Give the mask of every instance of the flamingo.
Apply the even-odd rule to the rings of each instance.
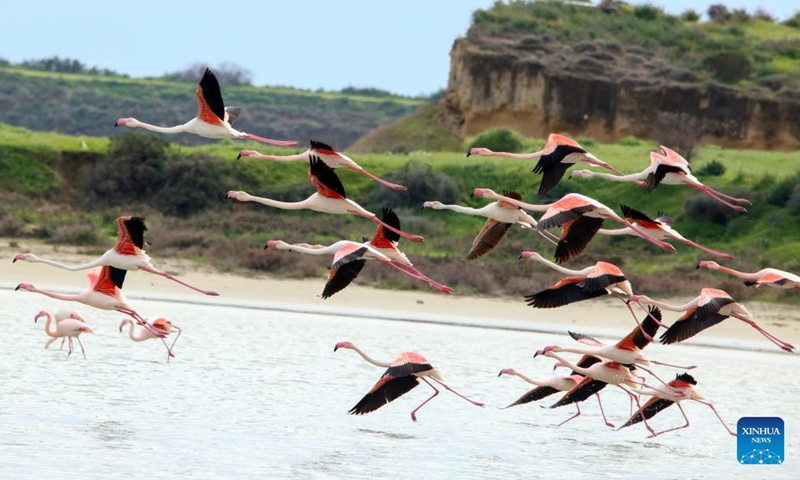
[[[544,196],[548,193],[560,182],[568,168],[578,163],[583,162],[593,166],[601,167],[622,175],[620,171],[589,153],[575,141],[565,136],[557,134],[550,134],[543,150],[532,153],[521,154],[502,152],[494,152],[486,148],[471,148],[466,155],[506,157],[518,159],[531,159],[538,158],[539,160],[532,172],[543,175],[538,194],[540,196]]]
[[[55,321],[58,323],[64,320],[69,319],[77,320],[81,322],[85,323],[85,319],[77,310],[66,308],[60,308],[53,316]],[[48,349],[51,344],[57,340],[57,338],[51,338],[45,343],[45,348]],[[61,337],[62,339],[59,349],[62,349],[66,341],[66,337]]]
[[[516,198],[500,195],[488,188],[475,188],[472,195],[505,202],[523,209],[540,212],[545,212],[539,221],[535,228],[541,230],[557,227],[562,227],[562,232],[556,253],[556,259],[561,263],[570,259],[582,251],[593,237],[602,224],[604,219],[610,219],[620,223],[634,231],[641,237],[660,248],[667,251],[675,251],[674,246],[653,237],[619,216],[608,207],[595,200],[583,195],[572,193],[566,195],[554,203],[539,205],[525,203]]]
[[[409,240],[417,242],[423,242],[424,238],[420,236],[410,235],[382,222],[375,214],[366,210],[355,202],[346,198],[346,194],[343,186],[336,173],[315,155],[310,155],[310,161],[309,176],[318,191],[302,202],[283,202],[265,198],[253,196],[243,191],[229,191],[222,200],[231,198],[243,202],[255,202],[272,207],[288,210],[295,210],[308,209],[324,213],[341,214],[352,214],[369,219],[379,224]]]
[[[607,262],[598,262],[594,265],[580,270],[571,270],[549,261],[536,252],[525,251],[520,254],[520,259],[530,258],[544,264],[557,271],[570,276],[563,279],[547,289],[524,297],[529,306],[536,308],[556,308],[576,302],[612,294],[626,303],[640,330],[647,340],[652,341],[652,337],[643,328],[629,304],[631,300],[637,303],[630,283],[620,269],[614,265]],[[649,318],[653,319],[657,325],[666,326],[653,313],[648,313]],[[635,298],[627,301],[621,297],[620,293],[625,294],[629,299]],[[642,310],[647,311],[642,304],[638,303]]]
[[[184,124],[171,127],[161,127],[145,123],[133,118],[119,118],[114,126],[126,126],[132,128],[144,128],[151,131],[167,134],[184,133],[192,133],[203,137],[216,139],[229,138],[244,139],[281,146],[297,146],[297,141],[284,141],[265,138],[235,130],[231,125],[237,118],[242,108],[237,106],[225,107],[219,83],[212,71],[207,67],[195,92],[198,103],[198,113],[196,117]]]
[[[570,178],[588,178],[597,177],[619,182],[628,182],[632,181],[648,189],[655,189],[659,184],[676,185],[685,184],[704,193],[714,200],[739,212],[747,212],[745,208],[729,202],[733,202],[742,205],[748,205],[752,204],[747,199],[730,196],[702,184],[693,174],[688,161],[676,152],[664,146],[659,146],[663,153],[650,152],[651,163],[649,167],[641,172],[627,175],[617,175],[592,172],[588,170],[578,170],[571,172]]]
[[[83,317],[63,308],[56,313],[56,326],[51,330],[51,323],[53,319],[48,311],[41,310],[34,318],[35,323],[38,323],[38,319],[43,316],[46,316],[45,331],[50,338],[45,344],[45,349],[49,348],[50,344],[59,338],[68,340],[68,357],[73,351],[73,338],[77,339],[81,349],[84,359],[86,359],[85,350],[79,337],[83,333],[94,333],[91,327],[85,324]]]
[[[14,290],[23,290],[41,294],[59,300],[79,302],[89,306],[103,310],[114,310],[132,317],[141,325],[159,338],[166,343],[163,339],[163,334],[158,331],[128,305],[127,301],[121,289],[126,275],[126,270],[104,265],[101,269],[100,274],[89,274],[92,286],[88,289],[78,294],[63,294],[42,290],[31,284],[21,283]]]
[[[765,268],[753,273],[742,272],[726,267],[721,266],[715,262],[711,261],[700,261],[696,268],[706,268],[710,270],[716,270],[736,276],[745,280],[744,283],[747,287],[753,286],[757,288],[763,285],[785,289],[800,289],[800,276],[784,271],[772,268]]]
[[[734,256],[728,253],[721,252],[710,249],[685,238],[674,229],[674,221],[670,216],[663,212],[659,212],[656,218],[652,219],[643,213],[625,205],[621,205],[621,210],[625,219],[640,228],[646,231],[653,237],[660,240],[675,240],[719,257],[732,260]],[[599,229],[596,233],[610,236],[621,235],[639,235],[627,226],[619,229]]]
[[[319,157],[325,164],[331,168],[344,168],[352,170],[370,178],[385,186],[398,191],[406,191],[407,187],[389,182],[370,173],[350,158],[342,153],[335,150],[327,144],[314,140],[310,140],[310,148],[304,152],[299,154],[285,156],[271,155],[264,155],[254,150],[242,150],[239,154],[237,158],[248,157],[259,159],[284,162],[297,161],[301,161],[308,162],[312,155]]]
[[[118,231],[118,237],[115,246],[104,253],[100,258],[84,264],[76,265],[68,265],[50,260],[40,258],[35,255],[28,253],[19,254],[15,256],[12,262],[23,261],[34,263],[42,263],[66,270],[73,271],[78,271],[106,265],[122,270],[140,270],[164,277],[205,295],[217,296],[218,292],[203,290],[188,284],[168,273],[157,269],[152,265],[150,256],[144,251],[144,232],[147,228],[142,217],[130,216],[121,216],[116,219]]]
[[[348,413],[358,415],[366,414],[376,410],[406,393],[418,385],[420,379],[426,383],[434,390],[434,394],[426,400],[411,412],[412,421],[417,421],[416,414],[422,407],[439,394],[439,390],[428,380],[432,380],[461,398],[479,407],[485,407],[483,403],[474,401],[457,392],[443,382],[442,373],[438,368],[433,366],[420,354],[413,352],[403,352],[391,363],[374,360],[361,350],[350,342],[345,341],[335,344],[334,352],[341,348],[352,349],[368,362],[374,365],[388,369],[371,389]]]
[[[687,373],[677,374],[675,380],[669,381],[669,386],[674,390],[681,392],[682,396],[675,396],[657,391],[649,391],[645,389],[640,390],[640,394],[648,394],[653,396],[642,406],[640,411],[635,413],[620,429],[639,423],[644,419],[650,419],[658,413],[673,404],[677,405],[686,422],[684,425],[657,432],[651,432],[650,438],[673,431],[689,427],[690,423],[680,403],[681,401],[690,400],[709,406],[730,435],[736,436],[735,432],[731,430],[721,417],[712,403],[707,401],[694,387],[697,383],[695,379]]]
[[[151,339],[158,338],[163,338],[172,333],[177,331],[177,334],[172,343],[168,348],[167,362],[169,362],[170,358],[175,356],[172,353],[174,346],[183,331],[180,328],[172,324],[169,320],[162,318],[155,319],[151,324],[154,330],[158,332],[160,336],[145,328],[140,328],[138,333],[134,333],[134,324],[131,319],[126,318],[119,324],[119,331],[122,332],[126,324],[129,328],[128,334],[130,339],[135,342],[140,342]]]
[[[486,217],[487,221],[473,241],[467,260],[473,260],[489,252],[500,242],[512,225],[517,224],[527,229],[535,231],[544,238],[555,244],[554,240],[548,237],[549,233],[536,230],[537,221],[521,209],[505,201],[497,201],[480,208],[475,208],[456,205],[447,205],[437,201],[427,201],[423,203],[422,208],[430,208],[436,210],[451,210],[459,213]],[[521,196],[517,192],[511,191],[504,191],[508,198],[521,200]]]
[[[675,305],[653,300],[645,295],[629,297],[629,301],[637,300],[642,303],[656,306],[665,310],[685,312],[683,316],[664,332],[660,338],[662,344],[668,344],[677,343],[692,337],[702,331],[717,324],[731,316],[748,324],[780,348],[790,353],[794,350],[794,346],[777,338],[759,326],[755,321],[751,319],[752,315],[744,306],[738,303],[725,291],[713,288],[702,288],[699,296],[682,305]]]
[[[291,244],[278,240],[269,240],[264,249],[270,248],[293,251],[314,255],[335,254],[334,265],[344,257],[364,248],[363,255],[349,257],[349,261],[339,263],[337,268],[342,272],[338,280],[332,281],[336,276],[332,266],[329,278],[329,282],[339,283],[337,291],[341,290],[357,276],[364,264],[364,260],[376,260],[416,280],[427,283],[433,288],[444,293],[453,293],[451,288],[434,281],[417,270],[404,254],[397,247],[400,236],[391,231],[384,229],[382,225],[378,225],[374,236],[371,240],[360,243],[343,240],[329,246],[300,243]],[[394,211],[390,209],[384,209],[382,221],[400,230],[399,219]]]

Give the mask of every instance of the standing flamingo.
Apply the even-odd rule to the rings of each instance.
[[[500,195],[490,189],[484,188],[475,188],[472,195],[503,201],[523,209],[540,212],[545,212],[536,226],[537,231],[558,227],[563,227],[562,236],[559,241],[559,247],[563,246],[561,250],[557,250],[557,260],[561,263],[573,257],[582,251],[600,227],[604,219],[610,219],[629,227],[641,237],[660,248],[667,251],[675,251],[674,246],[653,237],[619,216],[608,207],[595,200],[580,194],[567,194],[559,200],[551,204],[538,205],[525,203],[516,198]]]
[[[281,146],[297,146],[297,141],[273,140],[235,130],[231,125],[237,119],[242,107],[235,106],[225,107],[219,83],[215,76],[207,67],[195,92],[198,103],[198,112],[197,116],[184,124],[171,127],[161,127],[145,123],[133,118],[119,118],[114,126],[126,126],[132,128],[140,127],[152,131],[166,134],[185,133],[192,133],[203,137],[216,139],[229,138],[244,139]]]
[[[265,198],[253,196],[243,191],[229,191],[222,200],[231,198],[244,202],[250,201],[277,208],[288,210],[296,210],[309,209],[318,212],[336,214],[352,214],[369,219],[412,241],[423,242],[424,238],[420,236],[412,235],[400,231],[384,223],[373,213],[368,211],[353,201],[346,198],[346,194],[343,186],[336,173],[316,156],[312,155],[310,161],[309,176],[318,191],[302,202],[283,202]]]
[[[709,288],[702,288],[699,296],[682,305],[675,305],[653,300],[643,295],[636,295],[630,298],[629,301],[638,301],[644,304],[654,305],[665,310],[685,312],[683,316],[664,332],[660,338],[662,344],[668,344],[677,343],[692,337],[702,331],[717,324],[731,316],[748,324],[780,348],[790,353],[794,350],[794,346],[777,338],[762,328],[753,320],[749,318],[753,315],[742,305],[738,303],[726,292],[719,289]]]
[[[648,189],[655,189],[659,184],[676,185],[685,184],[704,193],[714,200],[739,212],[746,212],[745,208],[738,205],[734,205],[730,202],[747,205],[752,204],[748,200],[727,195],[702,184],[693,174],[688,161],[676,152],[666,147],[661,146],[662,153],[650,152],[651,163],[649,167],[641,172],[627,175],[617,175],[592,172],[588,170],[579,170],[571,172],[570,178],[588,178],[597,177],[619,182],[628,182],[632,181]]]
[[[12,262],[23,261],[34,263],[42,263],[71,271],[76,271],[89,269],[99,266],[107,265],[123,270],[140,270],[159,275],[205,295],[217,296],[218,292],[203,290],[188,284],[168,273],[157,269],[152,265],[150,256],[144,251],[144,233],[147,229],[144,222],[144,218],[132,216],[121,216],[116,219],[118,231],[118,238],[115,246],[104,253],[100,258],[84,264],[76,265],[68,265],[46,259],[39,258],[35,255],[27,253],[16,255]]]
[[[575,141],[565,136],[557,134],[550,134],[543,150],[532,153],[520,154],[504,152],[494,152],[486,148],[471,148],[466,155],[506,157],[518,159],[531,159],[538,158],[539,160],[532,172],[543,175],[538,193],[539,197],[546,195],[560,182],[568,168],[580,162],[587,163],[591,166],[601,167],[622,175],[620,171],[589,153]]]
[[[656,218],[652,219],[643,213],[625,205],[621,205],[621,210],[625,219],[640,228],[647,232],[654,238],[661,240],[675,240],[719,257],[729,259],[735,258],[732,254],[717,251],[710,249],[685,238],[673,228],[675,223],[672,218],[663,212],[659,212]],[[623,235],[633,235],[638,236],[638,233],[627,227],[617,229],[599,229],[596,233],[610,236]]]
[[[254,150],[242,150],[239,154],[237,158],[248,157],[259,159],[284,162],[299,161],[309,162],[311,155],[319,157],[325,164],[331,168],[346,168],[357,172],[374,180],[383,185],[398,191],[406,191],[407,187],[386,181],[370,173],[350,158],[342,153],[335,150],[327,144],[312,140],[310,142],[311,147],[303,153],[292,155],[283,156],[273,155],[264,155]]]
[[[483,403],[473,401],[457,392],[443,382],[441,370],[433,366],[421,355],[414,352],[402,352],[399,357],[390,363],[374,360],[350,342],[341,342],[336,344],[334,352],[341,348],[353,349],[365,360],[374,365],[388,369],[372,388],[348,413],[359,415],[370,413],[406,393],[418,385],[420,378],[434,390],[434,394],[426,400],[411,412],[412,421],[416,421],[416,414],[422,407],[439,394],[439,390],[427,379],[432,380],[461,398],[479,407],[484,407]]]
[[[67,356],[70,356],[73,351],[73,338],[77,339],[81,349],[84,359],[86,359],[85,350],[79,337],[83,333],[95,333],[84,321],[78,313],[77,318],[69,312],[61,309],[56,315],[60,317],[64,317],[65,313],[70,315],[57,321],[55,327],[51,330],[51,324],[52,318],[49,312],[42,310],[33,318],[36,324],[41,316],[46,316],[45,331],[50,338],[45,344],[45,348],[49,348],[50,344],[57,339],[60,338],[68,340],[68,352]]]
[[[537,223],[535,219],[518,207],[503,201],[497,201],[480,208],[475,208],[456,205],[447,205],[437,201],[428,201],[423,203],[422,208],[431,208],[435,210],[451,210],[459,213],[486,217],[487,219],[483,227],[473,241],[467,260],[473,260],[487,253],[497,246],[511,226],[516,224],[539,233],[542,237],[555,244],[554,240],[548,237],[549,233],[536,230]],[[508,198],[521,200],[521,196],[516,192],[507,190],[505,193]]]
[[[134,322],[130,319],[123,319],[119,326],[119,331],[122,332],[126,324],[129,328],[128,334],[130,339],[135,342],[140,342],[151,339],[158,338],[163,338],[172,333],[178,332],[168,350],[167,362],[169,362],[170,358],[175,356],[172,353],[174,346],[183,331],[180,328],[172,324],[169,320],[162,318],[156,318],[151,324],[153,328],[160,334],[158,336],[149,330],[144,328],[140,328],[138,333],[134,333]]]
[[[642,407],[641,410],[637,412],[624,424],[620,428],[624,428],[638,423],[645,419],[650,419],[658,413],[673,404],[677,405],[686,422],[684,425],[657,432],[651,432],[650,438],[673,431],[689,427],[690,423],[680,403],[682,400],[691,400],[709,406],[730,435],[736,436],[736,433],[730,429],[721,417],[711,402],[704,401],[706,400],[694,387],[697,383],[695,379],[687,373],[677,374],[675,380],[669,381],[669,386],[674,390],[681,392],[682,396],[675,396],[668,393],[657,391],[650,391],[646,389],[640,390],[639,394],[653,395]]]
[[[753,273],[742,272],[726,267],[721,266],[715,262],[711,261],[700,261],[696,268],[706,268],[712,270],[716,270],[736,276],[745,280],[743,283],[747,286],[753,286],[757,288],[763,285],[785,289],[800,289],[800,276],[784,271],[772,268],[765,268]]]

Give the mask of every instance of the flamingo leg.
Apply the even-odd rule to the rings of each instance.
[[[688,245],[706,252],[721,258],[729,260],[735,258],[732,254],[716,251],[712,249],[703,246],[692,241],[687,239],[678,240]]]
[[[206,295],[215,296],[219,295],[217,292],[205,290],[198,288],[186,283],[170,274],[166,272],[150,267],[140,267],[140,270],[155,274],[176,282],[193,290]]]
[[[417,420],[416,416],[416,412],[422,408],[422,407],[439,394],[439,390],[434,387],[425,377],[419,377],[426,383],[434,390],[434,394],[426,400],[415,409],[411,413],[412,421],[416,422]]]
[[[559,237],[548,231],[544,230],[539,230],[534,227],[530,226],[526,224],[520,223],[521,226],[526,229],[531,230],[538,234],[546,240],[552,244],[557,246],[558,244]]]
[[[407,187],[389,182],[375,175],[360,167],[346,167],[348,168],[370,178],[375,181],[394,190],[399,191],[406,191]]]
[[[695,399],[691,399],[696,401],[699,403],[709,406],[715,414],[719,420],[726,429],[730,435],[735,436],[737,436],[737,434],[729,428],[725,422],[721,417],[717,411],[712,403],[710,402]],[[687,422],[688,424],[688,419]]]
[[[650,433],[655,433],[651,426],[648,423],[643,411],[640,403],[638,397],[628,390],[621,385],[616,385],[621,389],[628,394],[631,399],[635,401],[639,412],[642,418],[643,422]]]
[[[259,142],[269,144],[280,146],[289,147],[298,145],[298,141],[291,141],[275,140],[266,138],[251,134],[246,134],[243,138],[250,140]]]
[[[61,346],[60,344],[59,350],[63,349],[64,343],[65,345],[66,337],[62,337]],[[55,341],[55,339],[51,340],[54,341]]]
[[[613,428],[615,427],[614,424],[613,424],[608,421],[604,411],[599,393],[594,394],[597,398],[599,406],[601,413],[602,416],[606,426]]]
[[[557,425],[559,427],[574,419],[581,415],[581,411],[578,403],[575,403],[576,409],[577,410],[575,414]]]
[[[84,359],[86,359],[85,350],[79,337],[76,337],[77,340],[81,349]]]
[[[446,389],[452,393],[476,406],[485,407],[484,403],[474,401],[459,393],[454,390],[443,382],[439,380],[434,377],[429,377],[433,380],[438,383]]]
[[[182,333],[182,329],[175,327],[178,331],[178,332],[168,350],[169,352],[169,356],[175,357],[172,353],[173,348],[174,350],[174,346]],[[168,356],[168,360],[169,362],[169,358]]]
[[[655,433],[654,433],[646,438],[653,438],[659,435],[677,430],[689,427],[690,425],[689,420],[685,413],[685,412],[680,404],[676,402],[676,404],[680,410],[686,422],[684,425],[677,427],[672,428]]]
[[[686,183],[688,185],[702,192],[707,195],[712,199],[728,207],[740,212],[746,212],[747,210],[743,207],[736,205],[734,205],[712,193],[711,189],[702,184]]]
[[[784,350],[791,353],[795,348],[793,345],[783,341],[774,336],[759,326],[756,322],[752,320],[742,316],[736,313],[731,313],[731,316],[740,320],[750,325],[758,331],[764,336],[768,339],[774,343],[779,347]]]
[[[653,372],[653,371],[638,363],[636,365],[638,369],[640,369],[648,373],[665,386],[669,389],[675,391],[673,392],[680,393],[670,387],[669,384],[662,379]],[[644,380],[642,378],[642,384],[644,384]]]
[[[425,240],[423,237],[415,235],[411,235],[395,228],[385,223],[381,220],[374,214],[367,214],[353,210],[349,210],[350,213],[372,220],[372,221],[381,225],[391,231],[411,241],[418,242],[424,242]]]
[[[391,266],[412,277],[416,279],[427,283],[432,287],[437,290],[444,293],[452,293],[452,288],[441,284],[431,279],[414,267],[413,266],[395,262],[391,262]]]
[[[632,315],[638,327],[645,338],[650,342],[656,341],[646,332],[644,330],[636,315],[633,311],[632,307],[630,305],[630,300],[626,300],[618,293],[612,290],[611,293],[626,304],[626,306]],[[658,320],[654,318],[657,322],[661,324]]]
[[[681,366],[662,362],[653,360],[648,360],[651,364],[669,367],[687,370],[691,370],[697,367],[695,365],[687,366]]]
[[[66,340],[68,340],[68,357],[71,356],[71,355],[73,351],[73,344],[72,337],[70,337]]]
[[[663,250],[670,251],[675,251],[675,248],[670,244],[663,241],[657,239],[648,234],[638,227],[631,223],[617,216],[610,217],[610,218],[630,228],[635,232],[641,237],[656,246]]]
[[[706,185],[701,184],[702,189],[706,192],[720,198],[744,205],[752,205],[752,202],[746,199],[731,196],[724,193]]]

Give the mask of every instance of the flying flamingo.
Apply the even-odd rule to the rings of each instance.
[[[473,401],[457,392],[443,382],[441,370],[433,366],[421,355],[414,352],[404,352],[396,359],[390,363],[374,360],[350,342],[341,342],[336,344],[334,352],[341,348],[353,349],[371,364],[388,369],[372,388],[348,413],[358,415],[370,413],[406,393],[418,385],[420,379],[426,383],[434,390],[434,394],[426,400],[411,412],[412,421],[416,421],[416,414],[422,407],[439,394],[439,390],[427,379],[432,380],[461,398],[479,407],[484,407],[483,403]]]
[[[715,262],[711,261],[700,261],[696,268],[706,268],[712,270],[716,270],[736,276],[743,279],[746,286],[753,286],[757,288],[764,285],[785,289],[800,289],[800,276],[784,271],[772,268],[765,268],[753,273],[742,272],[726,267],[721,266]]]
[[[588,170],[579,170],[571,172],[570,178],[588,178],[597,177],[619,182],[634,182],[648,189],[655,189],[659,184],[676,185],[685,184],[706,194],[714,200],[739,212],[746,212],[745,208],[738,205],[734,205],[730,202],[747,205],[752,204],[748,200],[730,196],[704,185],[693,175],[689,162],[676,152],[666,147],[661,146],[662,153],[650,152],[651,163],[649,167],[641,172],[627,175],[617,175],[592,172]]]
[[[690,423],[680,403],[682,400],[692,400],[710,407],[730,435],[736,436],[735,432],[731,430],[723,420],[711,402],[704,401],[706,400],[694,387],[697,383],[695,379],[687,373],[677,374],[675,380],[669,381],[669,386],[674,390],[681,392],[681,396],[675,396],[658,391],[651,391],[644,389],[640,390],[640,394],[653,395],[643,406],[641,410],[637,412],[624,424],[620,428],[624,428],[639,423],[644,419],[650,419],[658,413],[668,407],[674,404],[678,406],[686,422],[684,425],[657,432],[653,432],[648,438],[652,438],[659,435],[673,431],[689,427]]]
[[[464,214],[486,217],[487,219],[483,227],[474,240],[467,259],[473,260],[487,253],[497,246],[511,226],[516,224],[539,233],[542,237],[555,244],[549,233],[536,230],[537,222],[533,217],[516,206],[501,200],[489,204],[479,209],[457,205],[447,205],[437,201],[424,201],[422,208],[430,208],[436,210],[450,210]],[[508,198],[521,200],[521,196],[517,192],[505,191]]]
[[[593,166],[601,167],[622,175],[620,171],[589,153],[575,141],[565,136],[557,134],[550,134],[543,150],[532,153],[521,154],[502,152],[494,152],[486,148],[471,148],[466,155],[506,157],[518,159],[531,159],[538,158],[539,160],[532,172],[543,175],[539,190],[537,195],[544,196],[549,192],[560,182],[568,168],[578,163],[583,162]]]
[[[653,300],[643,295],[636,295],[629,298],[629,302],[637,300],[642,303],[656,306],[665,310],[685,312],[683,316],[664,332],[660,338],[662,344],[668,344],[677,343],[692,337],[702,331],[717,324],[731,316],[747,323],[772,342],[782,349],[790,353],[794,350],[794,346],[777,338],[762,328],[753,320],[749,318],[753,315],[742,305],[736,302],[727,292],[712,288],[702,288],[699,296],[682,305],[675,305]]]
[[[307,209],[319,212],[335,214],[352,214],[369,219],[377,223],[409,240],[417,242],[423,242],[424,238],[420,236],[410,235],[382,222],[374,213],[368,211],[353,201],[346,198],[346,194],[343,185],[334,171],[323,162],[316,155],[312,155],[310,159],[309,177],[318,191],[302,202],[283,202],[265,198],[253,196],[243,191],[229,191],[222,200],[230,198],[245,202],[250,201],[277,208],[288,210],[298,210]]]
[[[342,153],[335,150],[327,144],[313,140],[310,140],[311,148],[302,153],[293,155],[282,156],[274,155],[264,155],[254,150],[242,150],[239,154],[237,158],[248,157],[259,159],[285,162],[298,161],[308,162],[313,154],[318,157],[330,168],[345,168],[355,171],[372,179],[388,187],[398,191],[406,191],[407,187],[386,181],[370,173],[360,166],[350,158]]]
[[[167,363],[171,357],[175,357],[172,353],[174,346],[183,331],[168,320],[163,318],[158,318],[151,323],[154,330],[158,331],[160,336],[156,335],[148,329],[140,328],[138,333],[134,333],[134,324],[131,319],[123,319],[119,326],[119,331],[122,332],[126,324],[129,328],[128,334],[130,339],[135,342],[140,342],[151,339],[158,338],[163,338],[172,333],[178,332],[168,350]]]
[[[157,269],[152,265],[150,256],[144,251],[144,233],[147,229],[144,222],[144,218],[132,216],[121,216],[116,219],[118,231],[118,238],[115,246],[107,251],[99,259],[80,265],[68,265],[46,259],[40,258],[35,255],[27,253],[16,255],[12,262],[23,261],[34,263],[42,263],[71,271],[76,271],[89,269],[99,266],[107,265],[122,270],[140,270],[159,275],[203,294],[217,296],[217,292],[199,289],[182,281],[168,273]]]
[[[646,231],[653,237],[660,240],[675,240],[722,258],[729,259],[735,258],[732,254],[717,251],[710,249],[685,238],[673,228],[675,223],[672,218],[663,212],[659,212],[656,218],[652,219],[643,213],[625,205],[621,205],[621,210],[625,219],[640,228]],[[618,235],[632,235],[639,236],[636,232],[627,227],[617,229],[600,229],[596,232],[600,234],[613,236]]]
[[[67,356],[70,356],[73,351],[73,338],[77,339],[84,357],[86,360],[85,350],[79,337],[83,333],[94,333],[94,331],[87,325],[79,314],[75,317],[69,311],[61,310],[55,316],[62,317],[60,321],[57,319],[55,327],[51,330],[51,326],[52,318],[49,312],[42,310],[33,318],[36,324],[41,316],[46,316],[45,332],[51,338],[45,344],[45,348],[49,348],[50,344],[59,338],[68,340],[68,352]]]
[[[184,124],[171,127],[161,127],[145,123],[133,118],[119,118],[114,126],[140,127],[152,131],[166,134],[185,133],[192,133],[203,137],[216,139],[229,138],[244,139],[281,146],[297,146],[297,141],[273,140],[235,130],[231,125],[237,119],[242,107],[235,106],[225,107],[219,83],[215,76],[210,69],[206,68],[205,72],[195,92],[198,103],[198,113],[196,117]]]
[[[557,250],[557,259],[560,263],[567,260],[582,251],[600,227],[604,219],[610,219],[620,223],[636,232],[639,236],[660,248],[667,251],[675,251],[674,246],[653,237],[619,216],[608,207],[595,200],[580,194],[571,193],[566,195],[559,200],[551,204],[536,205],[522,202],[518,199],[498,194],[490,189],[484,188],[475,188],[472,195],[505,202],[523,209],[540,212],[545,212],[539,221],[535,228],[541,230],[558,227],[563,227],[562,236],[559,240],[559,246],[562,250]]]
[[[652,342],[652,337],[643,328],[629,304],[631,300],[638,304],[643,310],[647,311],[643,305],[637,302],[630,283],[622,271],[614,265],[606,262],[598,262],[594,265],[580,270],[571,270],[549,261],[545,259],[536,252],[524,251],[519,258],[530,258],[546,265],[555,270],[568,276],[547,289],[524,297],[529,306],[536,308],[556,308],[576,302],[612,294],[621,300],[625,302],[645,338]],[[658,318],[651,312],[647,315],[659,325],[665,326],[661,321],[659,313]],[[623,299],[620,294],[625,294],[629,300]]]

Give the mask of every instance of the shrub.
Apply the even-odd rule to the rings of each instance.
[[[721,176],[725,174],[726,170],[725,166],[720,162],[714,159],[713,161],[706,163],[700,168],[696,172],[697,175],[704,176]]]
[[[731,18],[731,14],[725,5],[721,4],[715,4],[708,7],[707,14],[710,20],[714,22],[723,23]]]
[[[715,79],[728,83],[734,83],[740,80],[746,79],[750,74],[752,69],[750,62],[744,53],[736,51],[723,51],[710,54],[703,61],[703,68],[710,71]]]
[[[743,9],[734,9],[731,14],[731,18],[736,21],[743,22],[748,22],[751,18],[750,14],[745,10]]]
[[[517,132],[505,127],[495,127],[486,130],[480,134],[470,143],[469,148],[480,147],[488,148],[494,151],[500,151],[516,153],[522,149],[523,141],[521,137]]]
[[[775,206],[782,207],[786,206],[789,199],[792,194],[794,187],[800,179],[798,173],[793,176],[785,179],[772,186],[766,197],[768,203]]]
[[[758,7],[754,15],[755,18],[759,20],[765,21],[770,23],[774,23],[775,19],[773,15],[762,7]]]
[[[425,164],[411,159],[402,169],[388,175],[386,180],[406,186],[408,190],[400,194],[389,189],[376,187],[372,192],[370,199],[372,205],[383,206],[419,208],[426,201],[435,199],[444,203],[455,203],[458,198],[458,189],[455,182],[447,175],[441,172],[434,170],[432,164]]]
[[[165,181],[162,188],[150,199],[149,204],[163,213],[183,217],[205,210],[213,205],[221,205],[220,199],[223,193],[235,187],[233,170],[228,162],[222,162],[218,159],[207,154],[198,152],[185,156],[174,155],[167,165]]]
[[[643,20],[650,21],[656,20],[663,15],[663,11],[659,8],[651,4],[647,4],[643,5],[639,5],[634,8],[634,15],[635,17]]]
[[[690,9],[682,13],[680,17],[683,20],[687,22],[691,22],[693,23],[698,22],[700,18],[700,14],[695,11],[696,10]]]
[[[637,146],[641,145],[641,141],[635,137],[630,135],[620,139],[617,143],[621,146]]]
[[[782,23],[785,25],[793,28],[800,29],[800,11],[796,13],[791,17]]]
[[[705,195],[700,195],[688,199],[685,204],[685,208],[687,215],[699,221],[705,221],[719,225],[725,226],[733,214],[733,210],[719,203]]]

